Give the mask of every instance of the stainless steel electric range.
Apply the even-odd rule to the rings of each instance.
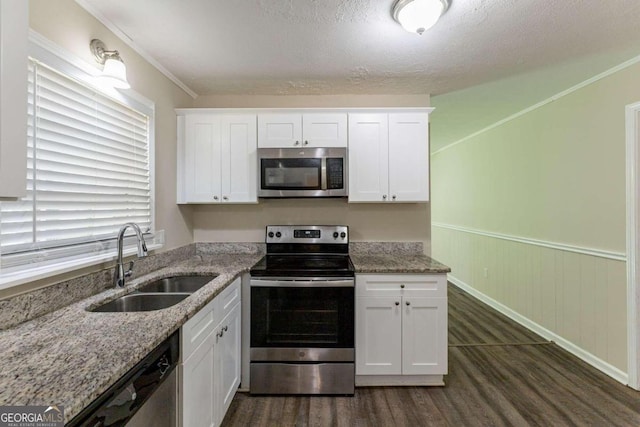
[[[355,379],[354,320],[354,268],[348,254],[349,231],[347,226],[267,226],[266,231],[267,254],[251,271],[250,393],[258,394],[353,394]]]

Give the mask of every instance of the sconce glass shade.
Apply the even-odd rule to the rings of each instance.
[[[126,67],[117,50],[107,50],[103,42],[98,39],[93,39],[90,43],[90,49],[98,63],[103,64],[103,69],[102,74],[98,76],[100,83],[114,88],[129,89],[130,85],[127,80],[126,75]]]
[[[105,62],[102,74],[99,79],[104,83],[116,88],[125,89],[129,89],[130,85],[127,80],[125,64],[120,60],[113,58],[107,58]]]
[[[400,23],[405,30],[412,33],[416,33],[420,35],[425,31],[434,26],[440,17],[449,7],[449,0],[398,0],[393,7],[393,16],[396,21]]]

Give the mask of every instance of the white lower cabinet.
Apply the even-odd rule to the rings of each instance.
[[[215,389],[216,380],[215,369],[215,333],[211,333],[207,337],[189,358],[180,365],[181,389],[181,402],[182,426],[213,426],[218,425],[215,421],[216,415],[214,409]]]
[[[220,425],[240,383],[240,355],[241,331],[240,278],[235,281],[184,325],[181,332],[181,363],[179,367],[179,416],[178,425],[185,427],[208,427]]]
[[[220,416],[219,422],[221,422],[233,399],[240,383],[241,359],[240,348],[241,350],[241,307],[239,301],[220,324],[220,329],[222,336],[218,337],[217,353],[219,372],[219,376],[217,381],[220,385],[220,395],[218,401],[218,412]]]
[[[443,377],[447,372],[447,316],[446,275],[392,275],[381,274],[377,275],[356,275],[356,385],[443,385]]]

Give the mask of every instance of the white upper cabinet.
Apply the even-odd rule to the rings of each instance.
[[[183,149],[182,164],[178,166],[178,170],[183,169],[178,178],[183,177],[183,188],[178,187],[178,203],[206,203],[219,202],[221,198],[221,174],[220,170],[221,154],[221,130],[220,117],[213,115],[202,115],[198,114],[181,117],[184,121],[184,137],[180,148],[180,138],[178,150]]]
[[[258,146],[262,148],[275,148],[300,146],[302,142],[302,116],[299,114],[260,114],[258,117]]]
[[[222,116],[221,123],[222,129],[222,154],[221,158],[222,186],[222,201],[234,203],[257,202],[257,152],[256,115],[233,115],[231,116]]]
[[[294,113],[284,114],[269,113],[258,115],[258,146],[262,148],[328,147],[347,147],[347,113],[316,113],[298,114]]]
[[[257,159],[256,114],[227,115],[223,114],[187,114],[178,116],[178,142],[177,197],[178,203],[257,203]]]
[[[349,202],[427,202],[429,198],[429,160],[428,113],[349,114]]]
[[[315,113],[313,114],[303,114],[303,139],[302,143],[304,146],[319,147],[347,147],[347,115],[344,113]]]
[[[424,114],[389,114],[389,193],[391,201],[408,202],[425,202],[429,200],[429,152],[428,129],[428,116]]]
[[[0,5],[0,198],[18,198],[26,195],[27,139],[27,61],[28,39],[28,2],[24,0],[1,0]]]
[[[375,202],[387,200],[389,179],[388,174],[389,147],[388,122],[387,114],[349,114],[349,202]]]

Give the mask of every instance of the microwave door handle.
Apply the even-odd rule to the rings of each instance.
[[[327,190],[327,172],[326,161],[326,157],[322,157],[321,160],[321,189],[323,190]]]

